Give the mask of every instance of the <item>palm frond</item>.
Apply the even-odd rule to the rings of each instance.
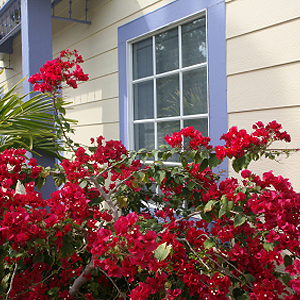
[[[53,105],[51,101],[44,95],[40,94],[34,95],[30,93],[30,99],[26,100],[24,99],[29,95],[19,95],[14,93],[16,86],[12,87],[5,93],[3,86],[0,89],[3,92],[0,98],[0,151],[11,147],[18,148],[22,147],[32,152],[40,152],[42,151],[60,159],[62,158],[60,154],[63,148],[59,143],[56,133],[58,129],[54,116]]]

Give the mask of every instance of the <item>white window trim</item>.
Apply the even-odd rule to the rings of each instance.
[[[210,103],[209,98],[209,83],[208,72],[209,74],[208,55],[208,33],[207,28],[208,24],[207,19],[207,9],[203,9],[203,10],[185,17],[177,21],[171,22],[155,30],[150,31],[127,41],[127,79],[127,102],[128,120],[127,124],[128,140],[128,149],[134,149],[134,124],[145,123],[149,122],[154,123],[154,132],[157,133],[157,122],[180,120],[180,128],[183,128],[183,124],[184,120],[200,118],[207,118],[208,124],[208,136],[210,127],[209,108]],[[156,92],[154,92],[154,118],[150,119],[134,120],[133,84],[143,82],[154,79],[154,91],[156,91],[156,79],[165,77],[176,74],[179,74],[179,90],[183,91],[183,78],[182,74],[187,71],[199,69],[206,66],[207,70],[206,76],[207,76],[206,84],[207,92],[207,113],[183,116],[183,93],[180,93],[180,116],[164,117],[157,118],[157,106]],[[206,24],[206,62],[186,67],[182,67],[182,55],[181,26],[187,23],[202,17],[205,16]],[[160,74],[156,74],[156,62],[155,39],[155,35],[177,27],[178,29],[179,53],[179,69],[164,72]],[[133,44],[143,40],[152,36],[153,58],[153,75],[133,80]],[[157,140],[157,134],[155,134],[155,150],[159,147]]]

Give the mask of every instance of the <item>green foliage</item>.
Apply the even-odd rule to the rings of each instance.
[[[0,151],[10,148],[24,148],[33,153],[37,154],[41,152],[47,153],[60,159],[62,158],[60,153],[63,149],[59,142],[56,133],[59,127],[54,123],[53,105],[47,96],[39,94],[37,95],[30,94],[26,95],[21,95],[15,94],[16,85],[5,92],[3,85],[0,89],[2,92],[0,99]]]

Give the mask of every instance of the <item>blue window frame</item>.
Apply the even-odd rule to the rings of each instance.
[[[118,28],[119,71],[119,94],[120,128],[120,138],[127,147],[132,148],[132,123],[133,110],[132,99],[128,99],[135,93],[130,92],[134,78],[133,71],[133,61],[132,57],[133,49],[140,41],[146,41],[150,39],[171,28],[175,28],[193,20],[199,20],[199,18],[204,18],[206,22],[207,48],[207,60],[204,67],[207,68],[208,120],[208,131],[214,145],[219,144],[219,139],[222,134],[227,131],[227,111],[226,88],[226,56],[225,33],[225,5],[224,0],[177,0],[159,9],[137,19]],[[143,89],[147,92],[147,86]],[[180,124],[184,124],[182,120]]]

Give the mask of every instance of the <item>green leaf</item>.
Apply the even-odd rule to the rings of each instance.
[[[141,159],[143,162],[145,164],[148,157],[148,154],[146,153],[141,153],[140,158],[141,156]]]
[[[54,180],[56,186],[57,184],[58,188],[60,186],[64,183],[65,183],[66,178],[65,174],[55,174],[53,175],[52,176],[53,180]]]
[[[162,180],[166,177],[166,171],[164,170],[158,170],[154,173],[153,178],[157,183],[161,184]]]
[[[145,174],[141,171],[139,172],[135,172],[134,174],[134,178],[137,179],[138,182],[142,182],[145,177]]]
[[[244,275],[244,276],[248,282],[254,282],[256,279],[252,274],[248,273]]]
[[[209,249],[213,247],[214,245],[215,247],[215,242],[211,239],[206,239],[203,245],[205,249]]]
[[[63,239],[63,245],[61,249],[60,248],[60,253],[62,257],[69,257],[76,251],[73,246],[70,242],[70,240],[68,236],[64,236]]]
[[[118,201],[119,207],[122,208],[127,207],[128,198],[123,196],[119,196],[117,199]]]
[[[244,224],[246,220],[246,217],[245,216],[241,214],[237,214],[236,216],[235,214],[234,221],[234,227],[236,227],[240,226]]]
[[[289,281],[292,279],[290,275],[288,274],[286,274],[282,276],[282,281],[287,285],[285,286],[289,286]]]
[[[273,250],[274,246],[274,244],[272,243],[264,242],[264,244],[263,245],[265,250],[269,252],[269,251]]]
[[[55,287],[53,288],[52,288],[48,290],[48,294],[51,296],[58,296],[58,293],[60,289],[59,287]]]
[[[240,288],[235,288],[234,290],[233,288],[233,293],[234,299],[240,299],[240,297],[244,294],[244,290]]]
[[[233,169],[237,172],[238,172],[244,168],[246,160],[246,158],[244,155],[243,157],[239,157],[235,159],[234,160],[232,164]]]
[[[211,152],[210,157],[208,161],[208,164],[210,168],[211,169],[212,169],[218,166],[222,161],[223,160],[219,160],[216,156],[216,153],[212,153]]]
[[[36,185],[39,190],[40,192],[41,190],[41,189],[44,185],[46,181],[46,179],[41,177],[38,177],[36,180]]]
[[[201,158],[198,150],[195,154],[193,160],[194,158],[194,161],[196,164],[200,162]]]
[[[216,202],[215,200],[211,200],[205,205],[204,209],[204,213],[209,212],[211,211]]]
[[[120,174],[123,174],[122,170],[118,167],[114,167],[113,169],[115,169],[113,170]]]
[[[139,184],[136,180],[132,180],[131,183],[133,187],[133,188],[138,189],[139,188]]]
[[[239,213],[243,213],[244,211],[243,207],[241,206],[236,206],[236,208],[235,206],[233,210]]]
[[[95,205],[99,205],[104,199],[101,197],[98,197],[94,198],[88,202],[88,206],[90,206],[90,207]]]
[[[186,167],[188,163],[187,159],[184,153],[183,152],[180,156],[180,162],[181,162],[183,167]]]
[[[292,265],[293,264],[293,260],[292,259],[289,255],[285,255],[284,258],[284,264],[287,268],[288,265]]]
[[[207,222],[209,223],[210,222],[214,219],[213,218],[211,214],[207,214],[203,212],[201,214],[202,219]]]
[[[221,218],[226,212],[227,205],[226,207],[222,206],[220,210],[219,209],[218,218]]]
[[[155,157],[157,153],[158,154],[160,151],[156,149],[155,149],[151,151],[152,156]]]
[[[227,212],[231,211],[234,205],[234,201],[232,200],[230,201],[228,201],[226,210]]]
[[[194,186],[195,188],[196,183],[192,181],[188,181],[187,184],[189,190],[193,190]]]
[[[248,294],[247,292],[247,294],[243,294],[242,296],[237,299],[239,300],[250,300],[250,296]]]
[[[208,159],[205,158],[202,162],[199,169],[200,172],[204,170],[208,167]]]
[[[40,263],[44,261],[44,257],[42,253],[39,251],[38,251],[36,255],[34,255],[33,259],[33,263],[37,263],[36,262]]]
[[[167,246],[167,242],[164,243],[160,245],[154,250],[154,254],[157,260],[160,261],[161,261],[167,258],[168,254],[169,255],[172,248],[172,245]]]
[[[168,150],[169,146],[165,144],[163,144],[158,147],[163,150]]]

